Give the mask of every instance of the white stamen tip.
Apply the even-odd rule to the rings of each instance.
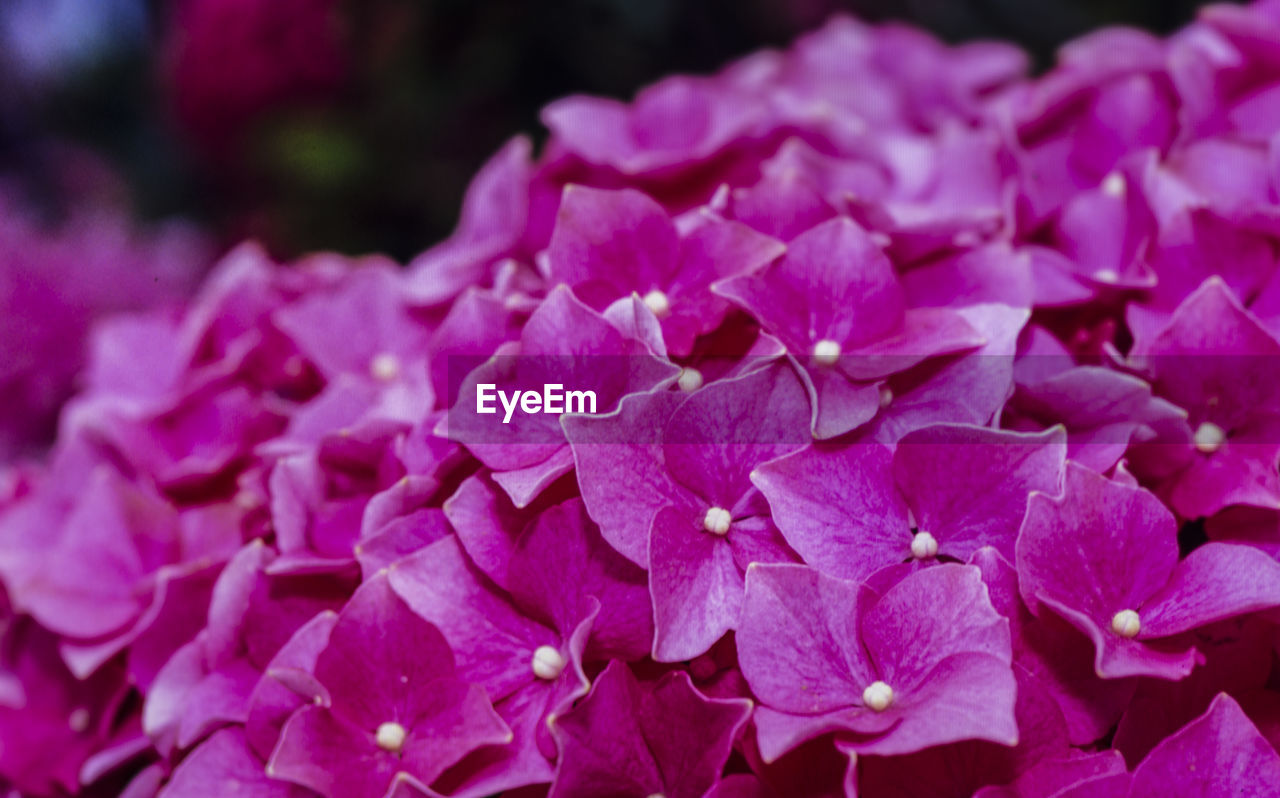
[[[400,753],[407,737],[407,729],[397,722],[386,722],[379,725],[375,733],[376,744],[383,750],[393,753]]]
[[[91,719],[89,710],[83,707],[80,707],[73,710],[68,717],[68,726],[71,731],[78,734],[86,731],[89,727]]]
[[[1117,198],[1122,197],[1126,194],[1127,188],[1127,184],[1125,178],[1120,173],[1112,172],[1107,175],[1102,182],[1101,187],[1103,192],[1108,195]]]
[[[566,666],[566,661],[556,648],[544,644],[535,650],[532,659],[532,670],[538,678],[546,680],[553,680],[559,677]]]
[[[664,292],[655,289],[647,293],[642,300],[646,307],[658,318],[662,318],[669,314],[671,307],[670,300]]]
[[[1194,434],[1194,442],[1196,449],[1202,453],[1211,454],[1215,452],[1225,443],[1226,433],[1219,425],[1206,421],[1197,428]]]
[[[887,385],[882,385],[879,390],[879,406],[883,409],[888,407],[892,402],[894,398],[894,394],[891,388]]]
[[[713,507],[708,509],[703,520],[703,526],[706,531],[716,535],[722,536],[727,534],[730,528],[732,519],[728,510],[720,507]]]
[[[936,556],[938,549],[938,543],[934,536],[926,531],[916,532],[911,543],[911,552],[913,557],[917,559],[928,559]]]
[[[386,382],[394,380],[399,376],[401,368],[400,361],[396,355],[389,353],[381,353],[370,359],[369,370],[373,378]]]
[[[813,350],[813,360],[820,365],[828,366],[836,363],[841,355],[841,347],[839,343],[833,340],[827,339],[823,339],[816,343]]]
[[[1100,282],[1111,284],[1117,283],[1120,279],[1120,275],[1115,269],[1109,268],[1102,268],[1094,273],[1094,278]]]
[[[677,380],[679,388],[686,393],[690,393],[699,389],[703,384],[703,376],[698,370],[691,367],[683,367]]]
[[[877,246],[883,249],[891,245],[892,239],[887,235],[881,232],[872,232],[869,236],[870,240]]]
[[[1114,614],[1111,624],[1112,631],[1122,637],[1129,639],[1136,637],[1141,629],[1140,617],[1135,610],[1126,609]]]
[[[894,690],[884,682],[878,680],[865,687],[862,698],[864,705],[876,712],[881,712],[888,708],[894,700]]]

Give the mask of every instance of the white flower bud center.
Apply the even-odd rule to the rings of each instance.
[[[1196,449],[1202,453],[1211,454],[1215,452],[1225,443],[1226,433],[1219,425],[1207,421],[1200,424],[1194,434],[1194,442]]]
[[[938,551],[938,543],[935,537],[927,531],[921,531],[914,534],[911,544],[911,552],[913,557],[920,560],[932,558],[936,556]]]
[[[1129,609],[1118,611],[1113,617],[1111,623],[1112,632],[1120,636],[1129,639],[1136,637],[1142,628],[1139,615],[1136,611]]]
[[[1124,197],[1127,190],[1127,186],[1125,178],[1120,174],[1116,172],[1111,172],[1103,180],[1101,186],[1103,192],[1109,196],[1117,198]]]
[[[395,354],[383,352],[370,359],[369,370],[372,377],[380,381],[388,382],[394,380],[399,376],[401,369],[399,358]]]
[[[690,393],[699,389],[703,384],[703,376],[698,370],[691,367],[683,367],[677,380],[679,388],[686,393]]]
[[[407,737],[407,730],[400,724],[396,722],[385,722],[378,727],[375,733],[376,744],[383,750],[393,753],[400,753]]]
[[[650,291],[644,296],[642,300],[646,307],[657,317],[661,319],[668,315],[671,309],[670,300],[663,291],[655,289]]]
[[[866,687],[862,696],[864,705],[876,712],[881,712],[888,708],[894,700],[894,690],[885,682],[877,680]]]
[[[841,346],[838,342],[828,339],[819,340],[814,346],[813,353],[813,361],[819,365],[827,366],[835,364],[838,360],[841,354]]]
[[[566,661],[557,649],[547,644],[539,647],[534,651],[531,664],[533,672],[539,679],[552,680],[558,678],[566,666]]]
[[[703,526],[706,531],[713,534],[722,536],[727,534],[730,528],[732,519],[729,511],[721,507],[713,507],[708,509],[703,520]]]
[[[89,728],[91,717],[89,710],[83,707],[78,707],[71,712],[68,717],[68,728],[73,732],[78,734],[84,732]]]

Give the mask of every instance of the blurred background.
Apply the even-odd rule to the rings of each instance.
[[[443,237],[453,227],[467,179],[494,150],[517,131],[540,137],[537,110],[551,99],[578,92],[628,98],[640,87],[670,72],[710,72],[732,58],[762,47],[782,45],[839,10],[874,20],[905,19],[951,41],[995,37],[1020,43],[1042,69],[1062,42],[1103,24],[1129,24],[1164,33],[1193,18],[1192,0],[575,0],[0,0],[0,181],[54,223],[75,203],[125,204],[131,217],[147,220],[183,215],[211,235],[216,250],[247,236],[257,237],[282,259],[308,250],[383,251],[403,260]]]

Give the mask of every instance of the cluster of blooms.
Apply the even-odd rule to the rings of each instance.
[[[0,775],[19,796],[334,798],[519,795],[586,796],[1280,796],[1280,474],[1280,159],[1280,3],[1211,8],[1168,40],[1119,29],[1071,43],[1048,76],[1028,80],[1020,52],[994,43],[948,48],[916,31],[836,20],[786,51],[754,54],[710,78],[669,78],[625,103],[572,97],[545,109],[551,140],[537,160],[518,138],[476,176],[455,235],[402,269],[382,260],[315,256],[284,269],[249,244],[228,255],[183,312],[119,316],[93,328],[93,355],[45,463],[9,469],[0,496],[0,577],[8,595],[0,663]],[[592,389],[596,414],[477,416],[469,393],[485,382]]]

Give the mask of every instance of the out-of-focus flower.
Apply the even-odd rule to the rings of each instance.
[[[138,229],[119,211],[97,206],[73,208],[67,220],[47,225],[13,193],[0,187],[0,338],[5,344],[0,350],[0,462],[47,445],[52,424],[63,401],[78,387],[75,381],[89,358],[88,336],[94,322],[116,312],[172,307],[183,300],[205,265],[209,253],[199,233],[185,224],[171,224],[146,233]]]
[[[347,68],[342,26],[337,0],[175,0],[169,5],[165,42],[168,82],[176,117],[192,138],[215,154],[244,143],[239,139],[263,114],[289,104],[317,102],[330,98],[343,84]]]

